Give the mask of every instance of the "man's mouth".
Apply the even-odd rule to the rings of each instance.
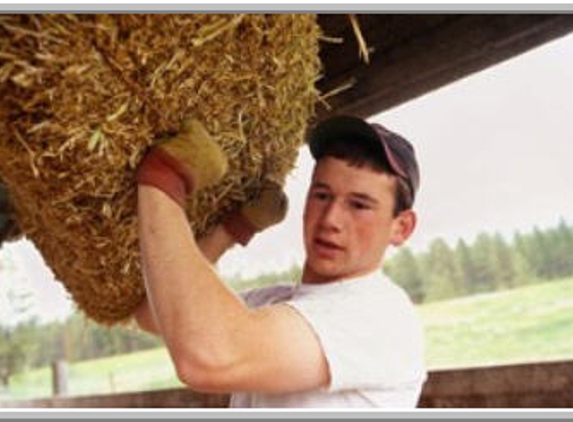
[[[315,238],[314,243],[321,249],[328,251],[340,251],[344,249],[343,247],[335,243],[325,239],[321,238]]]

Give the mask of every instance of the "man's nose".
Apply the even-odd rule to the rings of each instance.
[[[343,219],[343,210],[341,204],[338,202],[333,200],[326,206],[323,213],[321,222],[323,227],[326,228],[339,231],[342,227]]]

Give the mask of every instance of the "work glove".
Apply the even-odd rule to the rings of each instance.
[[[175,136],[159,142],[150,149],[140,163],[136,175],[137,182],[142,185],[151,185],[161,190],[169,196],[184,209],[186,208],[186,199],[193,192],[215,184],[220,181],[227,171],[228,166],[227,159],[222,149],[211,137],[204,127],[199,121],[192,119],[184,123],[179,133]]]
[[[228,233],[232,235],[235,240],[242,245],[246,246],[255,234],[264,230],[280,222],[285,218],[288,208],[288,199],[280,185],[270,181],[266,181],[263,185],[259,195],[252,201],[247,202],[236,212],[232,214],[222,221],[223,226]]]

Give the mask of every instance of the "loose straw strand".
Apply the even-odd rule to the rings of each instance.
[[[369,55],[369,51],[366,43],[362,34],[358,20],[355,14],[350,14],[349,17],[352,27],[358,43],[359,49],[359,54],[366,64],[370,63]]]

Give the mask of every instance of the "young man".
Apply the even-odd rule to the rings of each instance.
[[[183,208],[186,196],[221,178],[225,171],[225,156],[197,121],[180,136],[152,149],[142,162],[138,174],[138,195],[139,231],[145,281],[150,305],[144,304],[136,315],[141,326],[162,336],[173,360],[179,378],[192,389],[205,392],[232,393],[231,407],[388,407],[415,407],[426,375],[423,356],[423,333],[412,304],[403,290],[381,273],[381,266],[387,246],[400,246],[412,233],[417,220],[412,206],[419,183],[419,172],[412,146],[397,134],[354,117],[339,116],[320,123],[309,137],[310,150],[316,161],[304,213],[304,242],[306,257],[300,284],[274,286],[253,291],[239,297],[224,285],[210,264],[237,241],[245,245],[253,234],[281,220],[287,206],[276,188],[268,187],[257,204],[248,206],[216,227],[210,235],[197,243],[189,227]]]

